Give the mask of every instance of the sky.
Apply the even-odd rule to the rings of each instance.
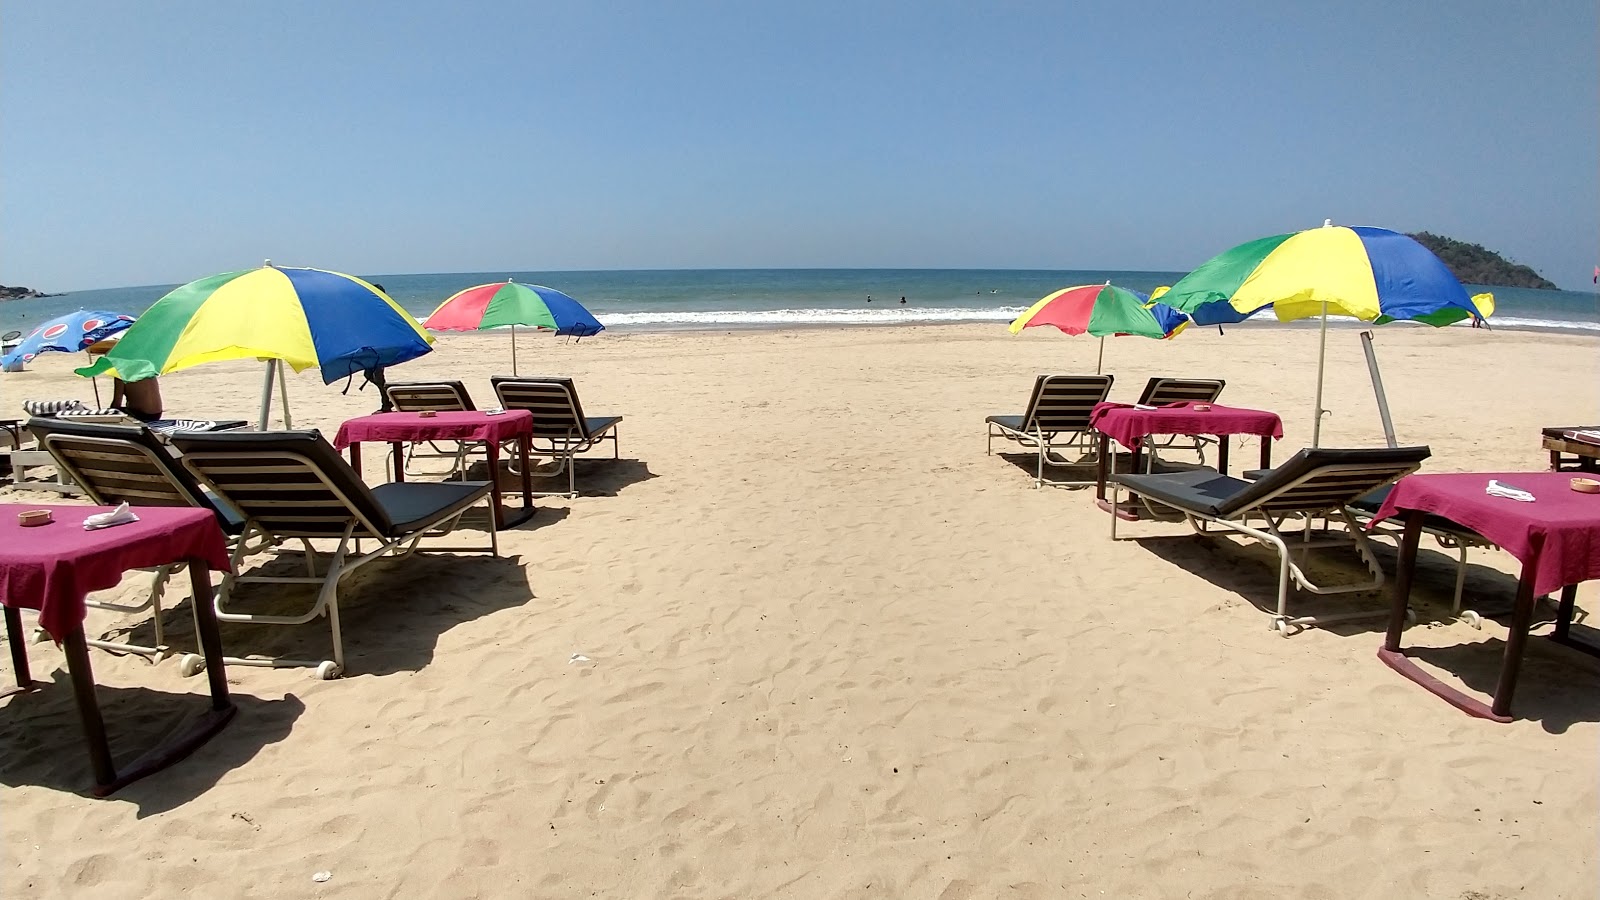
[[[1292,3],[1010,2],[492,2],[143,2],[57,0],[0,5],[0,283],[54,291],[169,283],[274,262],[367,273],[689,268],[1020,268],[1184,271],[1244,240],[1335,222],[1441,233],[1501,252],[1569,289],[1589,289],[1600,249],[1600,5],[1592,0]]]

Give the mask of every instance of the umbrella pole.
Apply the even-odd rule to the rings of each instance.
[[[1374,349],[1372,331],[1363,331],[1360,335],[1388,447],[1393,448],[1397,447],[1397,441]]]
[[[518,374],[517,362],[516,337],[515,324],[511,324],[511,344],[512,350],[513,372],[514,377]]]
[[[286,376],[281,361],[275,366],[278,378],[278,390],[281,401],[285,429],[293,427],[290,413],[289,400],[287,395]]]
[[[1327,302],[1324,297],[1322,307],[1319,352],[1315,407],[1315,417],[1313,425],[1312,448],[1320,447],[1320,428],[1324,410],[1322,405],[1324,380],[1327,324]]]
[[[1099,350],[1097,358],[1097,365],[1096,374],[1102,374],[1104,343],[1104,336],[1102,335],[1099,339]]]
[[[258,432],[267,430],[274,384],[275,369],[278,363],[277,359],[268,359],[263,383],[261,400],[258,417]]]

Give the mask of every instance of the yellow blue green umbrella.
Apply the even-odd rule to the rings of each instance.
[[[354,276],[318,269],[274,266],[269,262],[260,268],[217,275],[186,284],[161,297],[125,332],[119,343],[95,364],[76,371],[83,376],[109,373],[131,382],[209,362],[237,359],[263,359],[269,362],[261,415],[264,427],[274,373],[280,360],[298,372],[316,366],[327,384],[365,370],[404,362],[430,352],[433,338],[404,309],[370,283]]]

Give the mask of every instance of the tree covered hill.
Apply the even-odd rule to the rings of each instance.
[[[1548,289],[1557,289],[1556,285],[1541,276],[1530,267],[1512,262],[1478,244],[1465,242],[1427,232],[1418,232],[1409,235],[1431,251],[1445,263],[1460,281],[1471,284]]]

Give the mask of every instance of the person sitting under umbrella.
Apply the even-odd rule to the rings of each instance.
[[[113,393],[111,406],[140,421],[147,422],[161,419],[163,411],[163,403],[157,377],[152,376],[138,381],[125,382],[118,378],[113,378]]]

